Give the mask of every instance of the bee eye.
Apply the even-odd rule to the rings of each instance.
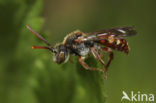
[[[59,58],[64,58],[64,52],[61,51],[59,54]]]
[[[54,55],[53,59],[56,63],[60,64],[64,62],[65,60],[65,52],[61,51],[59,52],[58,53]]]
[[[59,64],[64,63],[68,60],[69,56],[69,52],[68,52],[66,47],[65,46],[61,44],[61,45],[56,46],[55,49],[56,47],[56,52],[53,57],[53,60],[57,63]]]

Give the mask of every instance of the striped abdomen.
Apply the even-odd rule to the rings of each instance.
[[[121,51],[122,51],[128,54],[129,50],[129,47],[127,41],[124,39],[116,39],[112,36],[110,36],[106,39],[102,40],[100,40],[100,44],[102,44],[106,46],[107,47],[109,47],[116,50]]]

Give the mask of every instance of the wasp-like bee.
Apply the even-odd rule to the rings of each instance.
[[[132,26],[128,27],[123,27],[107,29],[102,30],[94,32],[84,33],[78,30],[75,31],[67,35],[64,39],[62,43],[58,44],[57,43],[54,47],[46,40],[39,34],[32,29],[27,24],[27,27],[31,32],[45,43],[48,45],[46,46],[32,46],[33,49],[46,49],[50,50],[53,54],[54,55],[53,58],[54,61],[59,64],[67,62],[69,58],[70,54],[72,54],[76,56],[78,56],[78,60],[83,67],[88,70],[97,70],[101,72],[104,72],[106,78],[106,73],[111,62],[114,56],[112,50],[115,50],[122,51],[127,54],[129,53],[129,47],[127,42],[125,39],[125,38],[136,34],[136,32],[134,28]],[[103,69],[94,68],[87,65],[84,60],[85,58],[89,53],[92,53],[96,60],[97,59],[104,67]],[[102,51],[110,53],[109,54],[108,61],[106,64],[102,58]]]

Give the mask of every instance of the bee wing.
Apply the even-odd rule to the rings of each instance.
[[[95,35],[96,37],[96,38],[103,37],[101,36],[111,35],[115,37],[113,38],[124,38],[135,35],[136,33],[136,31],[133,26],[128,26],[130,27],[123,27],[113,28],[101,30],[94,32],[92,32],[86,33],[88,37],[91,37],[89,38],[93,37],[95,40]]]

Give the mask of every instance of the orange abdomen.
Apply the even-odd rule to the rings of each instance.
[[[127,55],[129,51],[129,47],[127,41],[124,39],[119,39],[109,38],[107,39],[102,40],[101,39],[100,44],[106,45],[104,46],[109,47],[116,50],[125,52]]]

